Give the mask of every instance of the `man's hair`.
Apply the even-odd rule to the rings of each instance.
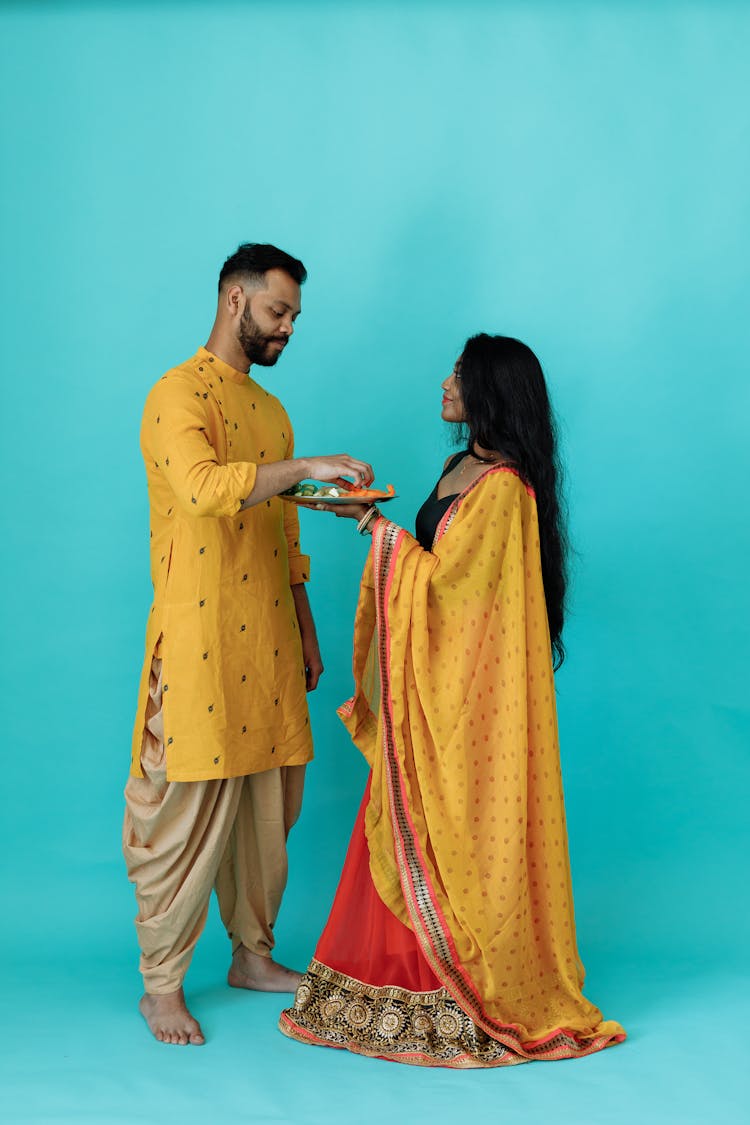
[[[219,291],[226,281],[242,279],[263,286],[265,272],[271,269],[283,269],[297,284],[302,285],[307,277],[307,272],[302,262],[271,244],[245,243],[240,245],[235,253],[228,257],[221,269],[219,277]]]

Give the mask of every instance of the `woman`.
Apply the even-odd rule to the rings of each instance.
[[[354,645],[355,694],[338,712],[372,769],[329,920],[291,1008],[282,1013],[280,1027],[291,1038],[420,1065],[479,1067],[585,1055],[624,1039],[624,1032],[582,996],[583,969],[577,955],[557,736],[553,668],[561,663],[565,583],[565,533],[561,516],[554,429],[543,373],[533,352],[518,340],[481,334],[470,339],[443,389],[442,418],[465,427],[468,449],[449,459],[433,492],[418,514],[416,539],[372,508],[330,508],[358,520],[359,531],[373,535],[356,617]]]

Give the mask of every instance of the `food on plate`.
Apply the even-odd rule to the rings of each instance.
[[[389,498],[395,496],[395,491],[394,486],[389,484],[385,490],[367,488],[353,487],[342,490],[340,494],[354,500],[363,501]]]
[[[388,485],[386,490],[371,489],[352,486],[345,487],[338,485],[323,484],[319,485],[309,482],[300,482],[280,495],[300,499],[314,499],[324,501],[332,499],[337,500],[348,500],[359,503],[386,499],[395,496],[394,485]]]

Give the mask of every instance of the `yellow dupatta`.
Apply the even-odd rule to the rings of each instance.
[[[366,822],[372,880],[387,908],[414,931],[424,956],[449,993],[478,1027],[525,1058],[554,1058],[586,1054],[625,1037],[622,1029],[582,996],[583,970],[577,952],[557,730],[553,672],[541,567],[535,497],[511,469],[492,467],[454,501],[438,529],[432,552],[424,551],[411,535],[382,517],[376,524],[357,611],[354,647],[355,695],[338,712],[374,771]]]

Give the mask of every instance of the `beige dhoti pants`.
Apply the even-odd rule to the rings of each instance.
[[[235,950],[242,944],[254,953],[269,956],[274,944],[273,930],[287,878],[287,836],[300,813],[305,766],[281,767],[238,778],[190,782],[167,782],[161,704],[161,660],[153,660],[141,759],[143,778],[129,777],[125,790],[126,808],[123,829],[123,847],[129,878],[135,885],[138,913],[135,924],[141,952],[140,965],[146,993],[170,993],[180,988],[205,921],[212,887],[216,889],[221,916]]]

